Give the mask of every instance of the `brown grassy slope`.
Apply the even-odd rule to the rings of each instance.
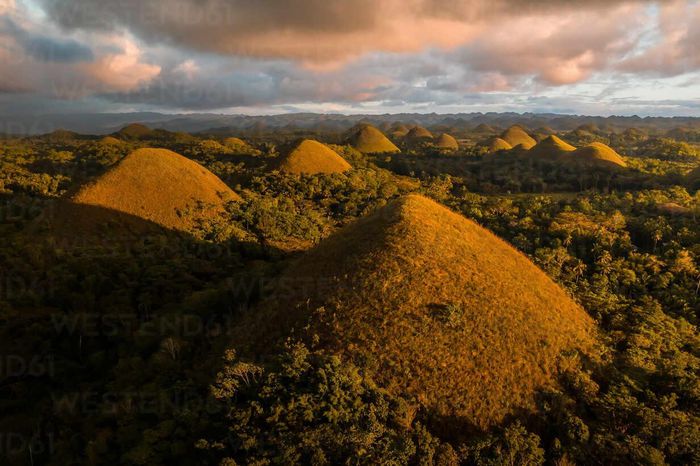
[[[530,149],[536,145],[536,140],[531,137],[522,127],[515,125],[507,129],[500,137],[514,147],[522,144],[525,149]]]
[[[346,172],[352,168],[350,164],[334,151],[327,146],[317,141],[308,139],[300,142],[280,163],[279,170],[287,173],[296,174],[305,174],[309,175],[325,173],[328,174]]]
[[[440,149],[445,150],[453,151],[459,149],[459,144],[457,140],[452,136],[446,133],[442,133],[435,143],[435,146]]]
[[[363,125],[352,134],[349,141],[352,146],[359,151],[366,154],[379,153],[395,153],[400,151],[398,147],[391,142],[381,131],[374,127],[369,125]]]
[[[498,137],[495,137],[490,139],[487,145],[489,153],[494,153],[498,152],[502,150],[509,150],[513,148],[508,142]]]
[[[530,149],[526,154],[528,157],[539,158],[543,158],[552,160],[556,160],[565,155],[576,150],[576,148],[554,135],[550,135]]]
[[[575,162],[591,165],[601,165],[615,167],[626,167],[627,165],[620,155],[607,145],[599,142],[595,142],[584,147],[578,149],[570,154],[572,158]]]
[[[318,334],[321,347],[351,358],[391,392],[411,395],[439,416],[454,416],[483,428],[494,424],[520,408],[533,408],[535,390],[553,385],[560,352],[578,347],[585,351],[594,346],[592,320],[568,295],[522,254],[479,225],[422,196],[411,195],[398,200],[336,233],[289,267],[280,280],[275,293],[234,332],[234,344],[245,353],[264,354],[289,335],[311,340]]]
[[[221,210],[225,201],[241,199],[217,177],[202,166],[184,157],[165,149],[140,149],[133,152],[115,165],[105,174],[83,187],[71,197],[71,201],[78,204],[93,205],[129,214],[175,230],[188,231],[197,221]]]
[[[430,131],[425,128],[420,126],[416,126],[407,133],[406,138],[410,140],[416,140],[433,139],[433,135]]]

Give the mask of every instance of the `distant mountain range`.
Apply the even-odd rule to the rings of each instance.
[[[385,128],[396,122],[439,129],[469,130],[481,125],[486,125],[504,128],[517,124],[530,128],[548,128],[558,131],[572,130],[582,125],[594,125],[604,131],[619,131],[631,128],[637,128],[663,132],[676,128],[700,129],[700,118],[688,117],[655,117],[619,116],[604,117],[553,114],[507,113],[418,114],[414,113],[371,115],[351,115],[300,113],[263,116],[208,114],[166,114],[147,112],[125,113],[21,115],[0,116],[0,134],[25,135],[46,134],[58,129],[63,129],[85,134],[110,134],[130,123],[142,123],[152,128],[194,133],[203,132],[219,134],[267,132],[277,129],[292,130],[309,130],[331,132],[345,131],[361,121]]]

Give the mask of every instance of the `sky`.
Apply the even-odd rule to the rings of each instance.
[[[0,0],[0,114],[157,111],[167,113],[199,112],[265,114],[305,111],[328,113],[478,112],[501,111],[598,115],[700,116],[700,0],[647,1],[643,0],[57,0]]]

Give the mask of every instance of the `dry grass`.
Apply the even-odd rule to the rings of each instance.
[[[571,155],[574,159],[577,162],[590,165],[602,165],[609,166],[626,167],[627,165],[620,155],[607,145],[598,142],[594,142],[571,153]]]
[[[317,141],[308,139],[300,142],[287,156],[283,158],[279,166],[280,171],[292,174],[304,174],[308,175],[321,174],[344,173],[352,168],[349,163],[329,147]]]
[[[522,127],[515,125],[507,129],[500,137],[507,142],[513,147],[521,145],[526,149],[530,149],[537,144],[536,140],[531,137]]]
[[[483,428],[499,422],[508,414],[533,408],[536,390],[554,385],[561,353],[576,349],[592,353],[595,346],[593,321],[567,294],[522,254],[479,225],[422,196],[411,195],[398,200],[336,233],[290,266],[282,276],[274,294],[234,332],[234,342],[241,351],[264,355],[290,335],[313,341],[323,348],[352,359],[390,391],[413,396],[437,415],[458,418]]]
[[[205,218],[222,209],[225,202],[241,198],[217,177],[199,164],[168,150],[162,149],[139,149],[124,158],[103,175],[83,187],[70,198],[73,203],[95,206],[131,215],[174,230],[189,231],[198,220]]]
[[[434,145],[439,149],[452,151],[459,149],[459,144],[457,140],[452,136],[446,133],[442,133]]]
[[[543,158],[552,160],[556,160],[572,152],[576,151],[576,147],[573,146],[554,135],[550,135],[530,149],[526,154],[528,157],[539,158]]]
[[[383,153],[395,153],[400,152],[399,148],[395,145],[378,129],[370,125],[363,125],[350,137],[350,144],[359,151],[366,154]]]
[[[510,150],[513,148],[511,144],[499,137],[494,137],[489,140],[488,145],[488,153],[495,153],[504,150]]]

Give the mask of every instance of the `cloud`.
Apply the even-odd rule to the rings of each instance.
[[[675,0],[660,6],[659,21],[655,32],[659,40],[651,46],[632,56],[622,61],[618,68],[624,72],[653,74],[661,76],[672,76],[686,73],[700,69],[700,2],[694,1]]]
[[[51,28],[35,24],[14,10],[0,18],[0,61],[3,65],[0,71],[0,92],[13,94],[24,93],[33,93],[70,100],[80,99],[97,93],[117,90],[128,91],[157,76],[160,71],[160,66],[141,63],[142,53],[134,41],[123,35],[102,35],[91,37],[91,47],[73,38],[64,38],[52,33]],[[36,29],[45,29],[47,33],[39,33]]]
[[[510,18],[541,13],[550,14],[582,9],[599,10],[624,3],[619,1],[595,1],[583,3],[560,0],[467,0],[463,1],[443,0],[209,0],[205,2],[194,0],[40,0],[49,16],[66,28],[99,30],[126,28],[148,42],[158,42],[205,52],[264,58],[282,58],[298,60],[312,66],[338,65],[369,52],[417,52],[431,46],[449,48],[459,46],[482,34],[488,34],[501,22]]]
[[[51,37],[41,34],[36,34],[24,29],[18,25],[9,17],[0,18],[0,35],[7,35],[11,36],[27,57],[40,61],[47,62],[75,63],[92,61],[94,57],[92,50],[88,47],[74,40],[66,40]]]
[[[543,101],[564,110],[566,100],[582,103],[581,96],[559,96],[582,85],[597,86],[600,81],[640,85],[636,77],[654,73],[668,78],[700,70],[697,45],[700,41],[700,15],[697,1],[594,0],[583,2],[557,0],[59,0],[0,0],[0,14],[10,18],[15,29],[0,27],[0,93],[31,93],[75,100],[94,98],[121,108],[200,110],[281,106],[343,108],[406,106],[413,108],[451,108],[457,105],[498,105],[498,98],[535,106]],[[614,92],[595,94],[612,103]]]
[[[603,17],[596,11],[576,11],[572,12],[520,17],[482,37],[464,48],[460,57],[463,63],[475,71],[497,73],[512,76],[532,75],[545,84],[558,85],[575,83],[586,79],[594,72],[604,69],[608,64],[632,50],[637,42],[635,32],[644,21],[648,19],[645,9],[638,5],[629,4],[610,9]]]

